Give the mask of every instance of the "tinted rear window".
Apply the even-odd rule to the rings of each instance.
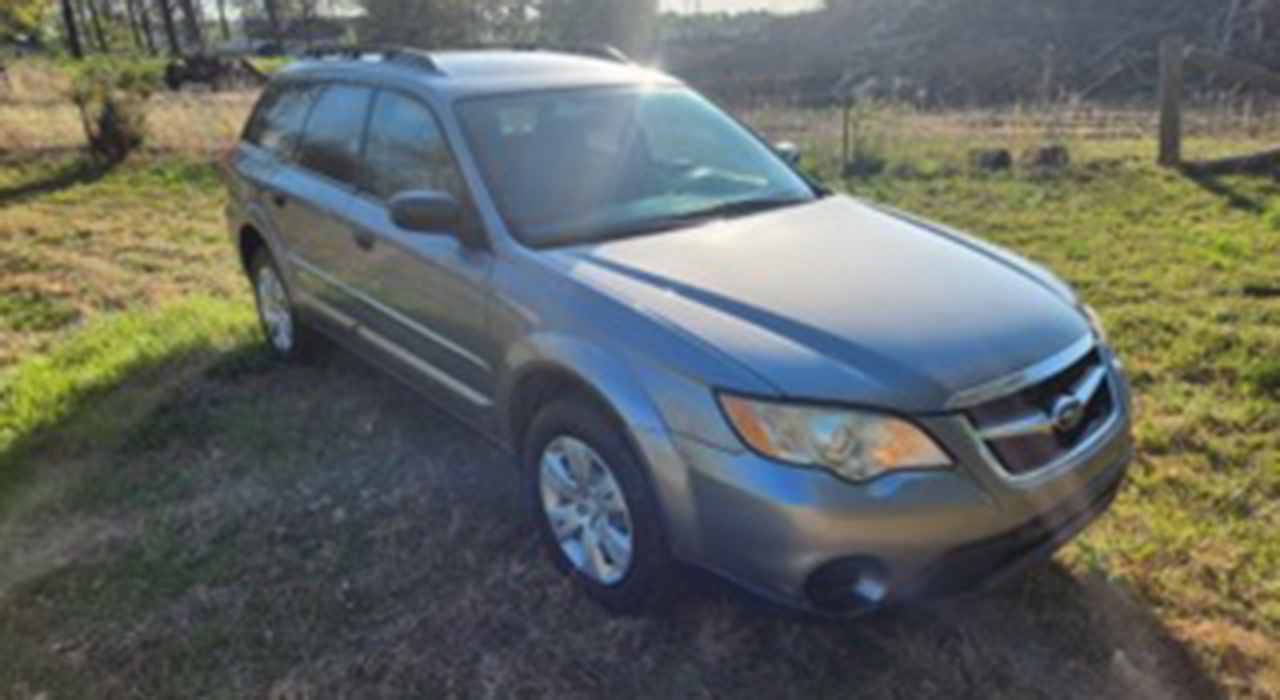
[[[283,157],[289,157],[296,150],[304,124],[317,91],[312,85],[280,85],[271,89],[263,98],[245,134],[245,140]]]
[[[372,92],[370,88],[342,85],[325,87],[317,100],[306,125],[297,161],[304,167],[343,183],[355,183],[359,172],[360,146]]]

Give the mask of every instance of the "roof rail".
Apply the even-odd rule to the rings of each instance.
[[[547,44],[533,42],[516,44],[508,48],[519,51],[544,52],[561,52],[581,55],[624,64],[634,63],[624,52],[611,45],[600,43],[589,43]]]
[[[375,45],[340,45],[314,48],[307,51],[306,57],[315,60],[381,61],[385,63],[394,63],[435,73],[443,73],[439,67],[428,52],[407,47]]]

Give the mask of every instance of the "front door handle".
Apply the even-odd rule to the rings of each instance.
[[[369,251],[373,249],[375,244],[376,239],[374,235],[366,231],[356,231],[354,234],[354,238],[357,245],[361,250]]]
[[[288,202],[288,198],[282,194],[277,193],[270,196],[273,202],[277,208],[283,208],[287,206]]]

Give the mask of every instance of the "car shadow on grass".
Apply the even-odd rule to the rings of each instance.
[[[242,349],[181,388],[98,453],[77,455],[74,471],[34,452],[32,473],[76,475],[49,511],[8,529],[9,546],[26,531],[25,551],[52,541],[65,550],[0,588],[0,692],[61,697],[258,696],[281,697],[504,697],[1213,698],[1224,693],[1131,589],[1096,572],[1078,576],[1053,563],[989,595],[904,609],[857,621],[818,624],[788,617],[700,577],[669,612],[645,618],[611,618],[581,596],[542,556],[521,509],[511,459],[414,394],[342,354],[331,354],[311,367],[286,367]],[[119,535],[66,546],[84,522],[120,524]]]

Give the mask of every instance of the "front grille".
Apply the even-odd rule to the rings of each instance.
[[[1116,403],[1111,379],[1099,350],[1095,348],[1060,373],[1010,395],[970,408],[967,412],[987,445],[1010,474],[1025,475],[1047,466],[1061,456],[1072,451],[1106,423],[1115,411]],[[1079,399],[1080,419],[1068,425],[1054,425],[1054,413],[1056,404],[1073,396]],[[1090,379],[1102,376],[1101,382],[1090,386]],[[1086,397],[1080,394],[1092,388]]]

